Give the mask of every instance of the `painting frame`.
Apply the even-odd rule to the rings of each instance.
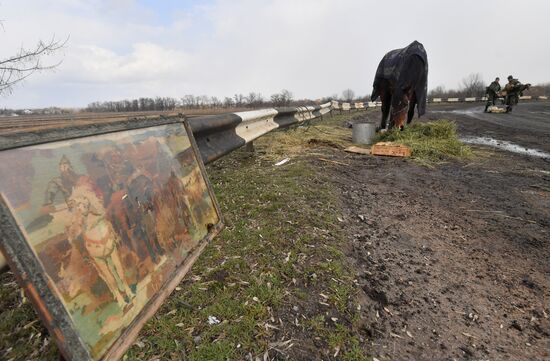
[[[137,119],[113,123],[104,123],[31,131],[0,136],[0,152],[11,149],[109,134],[176,124],[183,125],[207,192],[211,200],[218,222],[209,226],[207,235],[197,243],[163,283],[157,292],[148,301],[125,329],[99,358],[94,358],[77,330],[69,313],[63,302],[55,291],[53,283],[25,234],[24,227],[18,222],[14,210],[10,208],[9,202],[0,193],[0,250],[4,255],[9,266],[52,337],[56,342],[63,357],[67,360],[119,360],[133,343],[146,322],[154,315],[171,293],[182,280],[207,245],[223,228],[223,218],[199,151],[186,118],[181,115],[176,117],[151,119]]]

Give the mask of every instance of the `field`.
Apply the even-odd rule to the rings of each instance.
[[[194,117],[232,112],[245,111],[252,110],[248,108],[218,108],[214,109],[200,109],[165,111],[120,112],[109,112],[95,113],[91,112],[73,113],[54,115],[36,115],[4,116],[0,117],[0,135],[18,132],[25,130],[31,130],[56,128],[71,125],[95,124],[99,122],[115,122],[129,119],[140,118],[157,118],[160,116],[175,116],[179,114],[184,114],[189,117]]]
[[[125,358],[129,360],[283,360],[359,360],[500,359],[548,359],[547,341],[550,334],[547,298],[550,282],[550,162],[546,159],[473,145],[470,153],[452,157],[406,159],[363,156],[342,151],[351,141],[351,132],[344,124],[358,118],[378,118],[378,111],[327,117],[311,126],[270,134],[255,142],[256,153],[237,151],[207,167],[226,221],[227,229],[215,239],[156,316],[150,320]],[[512,118],[494,118],[462,106],[432,108],[423,121],[451,120],[456,124],[459,136],[489,136],[548,151],[547,105],[520,106]],[[58,359],[57,351],[9,272],[0,276],[0,359]],[[286,164],[275,166],[283,158],[291,158]]]

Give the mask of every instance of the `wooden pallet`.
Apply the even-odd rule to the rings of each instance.
[[[412,153],[411,149],[404,145],[396,143],[390,142],[380,142],[373,145],[371,151],[371,155],[389,156],[400,157],[410,157]]]

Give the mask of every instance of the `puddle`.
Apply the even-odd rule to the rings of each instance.
[[[548,175],[550,175],[550,171],[543,170],[539,169],[530,169],[528,170],[536,173],[540,173]]]
[[[474,116],[478,115],[483,114],[483,108],[479,107],[481,108],[458,109],[452,110],[428,110],[432,113],[439,113],[456,114]]]
[[[497,140],[492,138],[486,137],[467,137],[459,139],[464,143],[469,144],[484,145],[508,151],[519,154],[527,155],[541,158],[550,159],[550,153],[545,152],[537,149],[528,148],[506,141]]]
[[[450,112],[456,114],[469,115],[479,114],[483,113],[481,110],[481,108],[477,109],[469,109],[457,110],[453,110]]]

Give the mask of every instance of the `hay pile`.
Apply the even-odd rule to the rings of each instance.
[[[408,126],[402,131],[395,129],[379,135],[375,141],[394,142],[404,144],[412,149],[412,157],[417,160],[424,163],[436,163],[452,159],[463,159],[471,157],[472,153],[470,148],[459,141],[455,123],[447,120],[440,120],[440,121],[424,123],[416,123],[411,126]]]

